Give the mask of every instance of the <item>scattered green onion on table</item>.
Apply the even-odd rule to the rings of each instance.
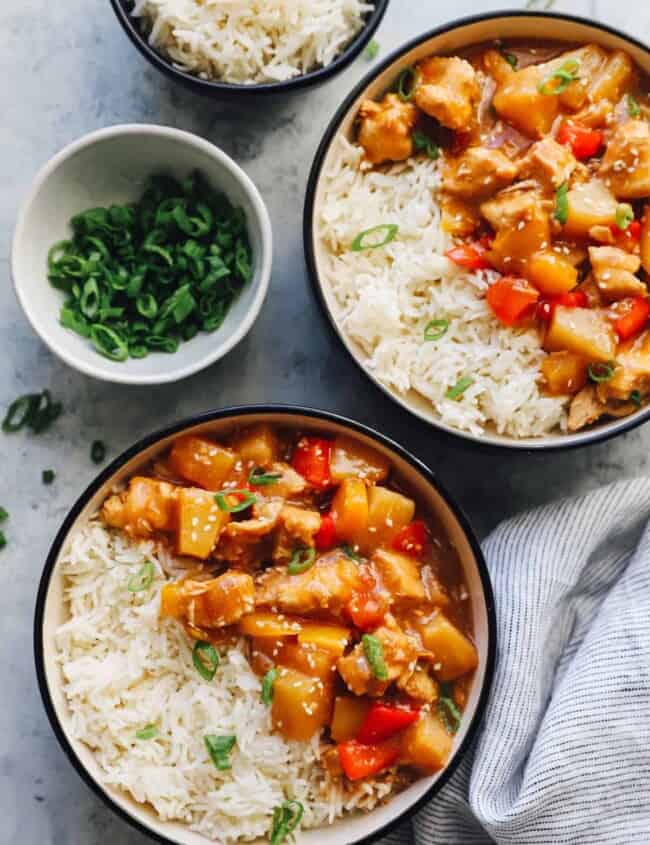
[[[211,332],[219,328],[237,295],[253,276],[253,260],[243,209],[234,207],[224,195],[212,189],[198,171],[181,183],[167,174],[154,174],[148,181],[142,197],[135,204],[90,209],[71,218],[72,238],[53,245],[48,254],[48,277],[52,285],[67,294],[59,315],[62,326],[88,339],[98,353],[116,362],[145,357],[152,351],[174,353],[182,342],[190,340],[201,331]]]

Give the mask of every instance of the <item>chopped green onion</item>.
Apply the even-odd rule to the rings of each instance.
[[[470,386],[474,383],[474,379],[470,377],[463,377],[453,386],[448,389],[445,395],[447,399],[454,400],[459,399]]]
[[[310,569],[314,564],[316,555],[315,549],[302,547],[294,550],[290,561],[288,565],[287,570],[290,575],[294,575],[303,573]]]
[[[631,94],[627,94],[626,100],[628,113],[631,117],[635,118],[639,117],[641,113],[641,109],[639,103],[635,97]]]
[[[456,734],[460,727],[462,720],[462,714],[453,700],[453,693],[451,685],[446,682],[440,684],[438,704],[438,711],[442,721],[448,733],[452,734]]]
[[[445,319],[439,319],[428,322],[424,329],[424,341],[436,341],[440,339],[445,335],[449,328],[449,321]]]
[[[52,484],[55,478],[55,473],[52,469],[47,469],[42,471],[42,483],[46,485]]]
[[[404,102],[408,102],[413,99],[417,85],[418,77],[417,70],[413,67],[408,67],[399,74],[396,88],[399,98]]]
[[[555,207],[553,215],[556,220],[563,225],[567,222],[569,213],[568,190],[568,183],[564,182],[556,189],[555,203]]]
[[[0,549],[3,549],[7,544],[6,535],[5,537],[4,531],[0,530]]]
[[[633,207],[628,203],[618,203],[616,210],[616,215],[615,219],[616,225],[620,230],[625,231],[629,226],[635,217]]]
[[[158,727],[154,724],[148,724],[143,728],[137,731],[135,735],[138,740],[149,740],[155,738],[158,734]]]
[[[230,759],[231,752],[236,742],[236,737],[232,735],[219,736],[217,735],[205,735],[204,740],[206,748],[216,768],[221,771],[230,770],[232,767]]]
[[[352,241],[351,250],[356,252],[371,249],[377,249],[385,246],[394,240],[397,234],[399,227],[395,224],[381,224],[363,231]],[[377,235],[382,238],[375,242],[372,236]],[[367,241],[370,237],[370,242]]]
[[[418,132],[414,132],[412,136],[414,147],[416,151],[424,151],[430,160],[435,160],[439,158],[440,154],[440,149],[429,137],[422,133]]]
[[[278,480],[282,478],[282,473],[265,473],[263,469],[256,468],[251,472],[248,479],[248,483],[253,486],[267,486],[276,484]]]
[[[364,634],[362,638],[362,643],[364,654],[374,676],[377,680],[384,681],[388,680],[388,671],[385,663],[382,643],[376,636],[368,634]]]
[[[90,339],[97,352],[109,359],[116,362],[124,362],[128,357],[128,346],[124,339],[113,329],[100,323],[94,323],[90,329]]]
[[[617,365],[615,361],[609,361],[607,362],[597,362],[589,364],[588,369],[589,378],[594,382],[598,383],[610,381],[613,378]]]
[[[270,706],[273,699],[274,685],[278,675],[278,671],[275,667],[267,671],[263,678],[262,683],[261,700],[266,706]]]
[[[641,393],[637,390],[633,390],[630,394],[629,398],[632,403],[638,407],[642,406],[641,405]]]
[[[209,682],[213,680],[219,665],[219,656],[216,650],[210,643],[203,641],[197,641],[194,646],[192,654],[193,664],[203,679]]]
[[[147,560],[143,565],[138,572],[129,579],[127,587],[129,592],[135,593],[143,591],[149,588],[153,582],[155,571],[153,563]]]
[[[53,402],[50,391],[44,390],[39,394],[27,394],[18,398],[11,403],[7,411],[2,424],[2,430],[7,433],[16,432],[27,426],[36,434],[41,433],[50,427],[53,422],[61,415],[63,408],[61,402]]]
[[[545,77],[538,85],[538,91],[543,95],[558,95],[564,92],[571,84],[579,79],[580,62],[576,59],[568,59],[562,66]]]
[[[215,495],[215,501],[221,511],[229,513],[238,513],[247,509],[257,502],[257,498],[254,494],[247,490],[225,490]],[[240,500],[236,503],[231,505],[227,498],[232,496],[235,496]]]
[[[269,840],[270,845],[281,845],[293,832],[297,827],[303,817],[304,809],[303,805],[298,800],[289,800],[284,802],[274,810]]]
[[[341,546],[341,549],[347,557],[359,563],[363,562],[365,560],[361,556],[356,553],[352,546],[346,544]]]
[[[99,440],[94,440],[91,445],[90,456],[93,463],[98,464],[102,463],[105,459],[106,455],[106,447],[103,441]]]
[[[380,50],[380,46],[377,40],[373,39],[369,43],[365,51],[365,56],[368,61],[374,60],[377,56]]]
[[[501,51],[501,54],[506,61],[513,69],[517,69],[518,61],[517,56],[512,53],[504,51]]]
[[[7,510],[3,507],[0,506],[0,523],[5,521],[9,518],[9,514]]]

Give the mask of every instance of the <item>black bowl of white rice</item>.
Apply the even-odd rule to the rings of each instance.
[[[221,99],[260,94],[282,94],[320,84],[348,66],[367,46],[385,14],[389,0],[311,0],[297,4],[288,4],[282,0],[240,0],[233,2],[190,0],[110,0],[117,17],[131,41],[151,64],[166,75],[198,93]]]
[[[429,469],[398,445],[365,426],[327,412],[288,406],[250,406],[213,411],[175,424],[136,443],[104,470],[80,497],[64,521],[54,541],[42,575],[35,611],[34,642],[37,676],[45,708],[59,743],[86,784],[115,812],[140,831],[167,845],[235,845],[239,842],[267,843],[276,805],[283,796],[301,801],[304,806],[299,840],[306,845],[355,845],[377,840],[432,798],[449,778],[473,740],[485,709],[493,675],[496,646],[494,602],[485,561],[469,523]],[[178,435],[224,437],[240,428],[263,423],[327,437],[344,436],[385,455],[391,466],[444,531],[462,568],[478,663],[466,700],[462,725],[455,735],[447,766],[396,791],[365,781],[346,793],[327,776],[316,740],[287,742],[272,729],[267,709],[260,697],[261,679],[251,671],[239,641],[223,651],[218,676],[210,684],[193,669],[188,637],[175,620],[160,618],[161,590],[182,560],[168,547],[151,539],[137,541],[105,528],[97,514],[106,497],[161,457]],[[202,740],[208,721],[237,737],[231,772],[218,771],[208,757]],[[148,589],[134,594],[129,579],[145,562],[153,574]],[[140,737],[137,728],[159,721],[160,731]]]

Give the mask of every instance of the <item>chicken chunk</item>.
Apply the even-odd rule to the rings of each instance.
[[[221,535],[213,554],[216,559],[224,561],[233,566],[245,569],[257,569],[261,565],[262,553],[264,549],[270,550],[270,545],[271,534],[277,525],[283,504],[282,500],[270,500],[254,505],[252,518],[239,521],[231,521]]]
[[[265,495],[272,497],[292,498],[303,493],[307,486],[305,479],[288,464],[283,462],[274,462],[270,468],[270,473],[279,476],[274,484],[266,487],[264,491]]]
[[[436,119],[445,127],[455,130],[468,130],[474,122],[477,104],[480,98],[480,87],[475,70],[467,60],[457,57],[431,57],[418,65],[419,79],[415,92],[415,103],[423,112]]]
[[[527,275],[528,265],[533,255],[547,248],[551,240],[550,216],[547,210],[547,204],[535,190],[505,190],[495,198],[482,204],[481,211],[497,232],[487,257],[494,267],[506,274],[519,273]]]
[[[406,671],[397,681],[397,687],[407,694],[411,698],[424,703],[431,703],[437,700],[439,695],[439,690],[437,682],[433,679],[426,669],[421,666],[416,666],[412,672]]]
[[[231,521],[225,529],[225,535],[232,538],[243,537],[260,538],[272,532],[278,523],[283,506],[282,501],[273,500],[256,503],[253,507],[253,518],[240,521]]]
[[[605,413],[605,406],[599,402],[597,398],[595,385],[588,385],[581,390],[573,399],[569,408],[568,429],[571,433],[577,431],[595,422]]]
[[[650,330],[646,330],[637,337],[621,343],[618,350],[616,360],[617,365],[612,378],[608,381],[600,383],[597,388],[598,398],[603,402],[614,400],[627,401],[633,391],[638,391],[643,398],[650,394]]]
[[[413,153],[412,132],[417,120],[417,110],[412,103],[404,102],[395,94],[386,95],[380,103],[369,100],[363,101],[359,111],[360,122],[358,136],[358,141],[365,151],[366,157],[373,165],[388,161],[401,161],[409,158]]]
[[[631,120],[620,126],[615,132],[609,142],[598,173],[617,197],[624,199],[637,199],[650,195],[650,126],[645,120]]]
[[[201,628],[214,628],[225,627],[236,623],[246,614],[252,611],[254,604],[254,587],[252,578],[248,574],[235,570],[231,570],[213,579],[202,581],[188,580],[166,584],[161,595],[161,615],[187,621],[193,626]]]
[[[453,237],[463,238],[471,235],[478,227],[481,221],[480,215],[477,207],[472,204],[448,195],[443,194],[441,198],[441,227]]]
[[[527,220],[531,219],[540,202],[539,194],[529,186],[528,188],[518,188],[504,190],[495,197],[482,203],[480,207],[481,213],[495,231],[513,229],[522,220]]]
[[[418,567],[413,558],[397,552],[379,548],[372,557],[371,562],[373,568],[378,574],[382,584],[387,588],[395,604],[399,605],[419,603],[426,599],[425,588]]]
[[[517,173],[517,166],[499,150],[478,146],[469,148],[458,158],[446,158],[443,174],[443,187],[446,192],[462,199],[484,199],[512,183]]]
[[[314,548],[314,538],[320,529],[321,517],[318,512],[285,504],[281,511],[279,521],[280,527],[276,537],[273,555],[273,559],[277,562],[290,560],[296,547]]]
[[[388,614],[383,625],[372,633],[381,644],[388,676],[386,680],[377,680],[365,656],[363,643],[358,643],[349,654],[339,659],[337,666],[339,672],[349,689],[356,695],[367,694],[374,697],[383,695],[390,683],[403,675],[408,666],[417,659],[419,645],[400,628],[393,616]]]
[[[127,490],[117,495],[111,496],[105,503],[102,510],[102,518],[109,526],[124,529],[129,535],[145,538],[151,537],[156,531],[168,532],[175,530],[177,519],[177,511],[176,507],[178,488],[167,482],[145,477],[135,477],[130,480]]]
[[[598,247],[589,247],[589,255],[594,279],[602,295],[609,301],[617,300],[629,296],[644,296],[648,293],[646,285],[634,274],[639,270],[641,262],[639,257],[614,246],[602,246]]]
[[[571,151],[565,146],[560,144],[550,136],[534,143],[520,162],[518,174],[520,178],[532,178],[538,180],[544,188],[555,190],[563,183],[568,180],[576,166],[577,162]]]
[[[256,586],[256,606],[261,607],[274,607],[284,612],[302,614],[325,610],[334,615],[339,615],[354,593],[363,591],[364,583],[357,564],[342,552],[335,551],[320,557],[310,569],[303,573],[295,575],[288,575],[286,567],[277,567],[266,570],[259,579]]]

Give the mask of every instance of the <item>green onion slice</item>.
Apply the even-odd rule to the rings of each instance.
[[[213,680],[219,665],[219,656],[216,650],[210,643],[203,641],[197,641],[194,646],[192,653],[193,664],[203,679],[209,682]]]
[[[449,321],[445,319],[438,319],[428,322],[424,329],[424,341],[436,341],[442,338],[447,332],[449,328]]]
[[[61,402],[53,402],[49,390],[44,390],[39,394],[27,394],[18,398],[11,403],[7,411],[2,424],[2,430],[6,433],[16,432],[27,426],[36,434],[43,432],[59,417],[63,409]]]
[[[416,151],[424,151],[430,160],[437,160],[440,155],[440,147],[432,141],[429,137],[422,133],[418,132],[414,132],[412,136],[414,147]]]
[[[388,671],[385,663],[382,643],[376,636],[368,634],[364,634],[362,638],[362,644],[365,656],[374,676],[377,680],[384,681],[388,680]]]
[[[513,69],[517,69],[518,65],[518,61],[517,56],[512,53],[504,51],[500,51],[502,56]]]
[[[229,513],[238,513],[247,509],[256,503],[257,498],[254,494],[247,490],[237,489],[239,490],[225,490],[220,492],[215,495],[215,501],[221,511]],[[239,501],[234,504],[229,504],[228,498],[232,496],[238,497]]]
[[[261,700],[266,706],[270,706],[273,699],[274,685],[278,675],[278,671],[275,667],[267,671],[263,678],[262,683]]]
[[[15,432],[21,430],[27,423],[33,413],[33,405],[37,395],[35,394],[28,394],[18,398],[11,403],[7,411],[2,424],[2,428],[4,432]]]
[[[470,377],[463,377],[453,386],[447,390],[445,395],[447,399],[454,400],[459,399],[470,386],[474,383],[474,379]]]
[[[598,383],[610,381],[613,378],[617,365],[615,361],[610,361],[606,362],[599,362],[591,363],[588,368],[588,374],[590,379],[594,382]]]
[[[153,563],[147,560],[143,565],[138,572],[129,579],[127,587],[130,592],[134,593],[143,591],[149,588],[153,582],[155,571]]]
[[[138,740],[149,740],[155,738],[158,734],[158,729],[156,725],[152,723],[147,725],[143,728],[137,731],[135,735]]]
[[[90,456],[93,463],[98,464],[102,463],[105,459],[106,455],[106,447],[103,441],[99,440],[94,440],[91,445]]]
[[[48,485],[52,484],[55,478],[55,473],[52,469],[47,469],[42,471],[42,480],[43,484]]]
[[[453,694],[451,685],[445,682],[440,684],[440,690],[438,702],[438,711],[442,721],[448,733],[452,734],[456,734],[460,727],[462,720],[462,714],[453,699]]]
[[[639,407],[641,406],[641,393],[637,390],[633,390],[630,394],[629,400],[636,406]]]
[[[3,549],[7,544],[6,535],[5,537],[4,531],[0,530],[0,549]]]
[[[635,97],[631,94],[627,94],[626,100],[628,113],[631,117],[635,118],[639,117],[641,113],[641,109],[639,103]]]
[[[282,473],[265,473],[263,469],[257,468],[250,473],[248,480],[248,483],[253,486],[268,486],[276,484],[278,480],[282,477]]]
[[[230,758],[231,752],[236,742],[236,737],[232,735],[226,735],[222,736],[214,735],[204,735],[204,741],[205,745],[211,759],[217,769],[224,771],[232,768]]]
[[[553,215],[556,220],[563,225],[567,222],[569,213],[568,190],[568,183],[564,181],[557,189],[555,199],[555,207]]]
[[[399,228],[397,224],[380,224],[363,231],[355,238],[351,246],[351,251],[357,252],[372,249],[377,249],[385,246],[394,240],[398,232]]]
[[[399,97],[403,102],[408,102],[413,99],[417,85],[418,79],[418,73],[415,67],[411,66],[404,69],[398,77],[396,89]]]
[[[341,549],[347,557],[355,561],[356,562],[361,563],[365,560],[360,555],[356,553],[352,546],[346,544],[341,546]]]
[[[293,832],[299,824],[303,816],[304,808],[300,801],[294,800],[289,800],[284,802],[274,810],[271,829],[269,836],[269,841],[270,845],[281,845]]]
[[[310,569],[314,564],[316,555],[316,550],[312,548],[301,547],[294,550],[290,561],[287,568],[289,574],[294,575],[303,573]]]
[[[554,71],[542,80],[538,86],[538,91],[543,95],[558,95],[564,92],[571,84],[579,79],[580,62],[576,59],[568,59],[561,67]]]
[[[9,514],[7,510],[3,507],[0,506],[0,522],[4,522],[9,518]]]
[[[629,203],[618,203],[616,210],[616,215],[615,219],[616,225],[620,230],[625,231],[634,219],[634,210]]]
[[[124,362],[128,357],[128,345],[116,331],[100,323],[94,323],[90,329],[90,339],[97,352],[107,358],[116,362]]]
[[[373,39],[368,45],[365,51],[365,56],[368,61],[374,60],[377,56],[380,50],[380,46],[377,40]]]

